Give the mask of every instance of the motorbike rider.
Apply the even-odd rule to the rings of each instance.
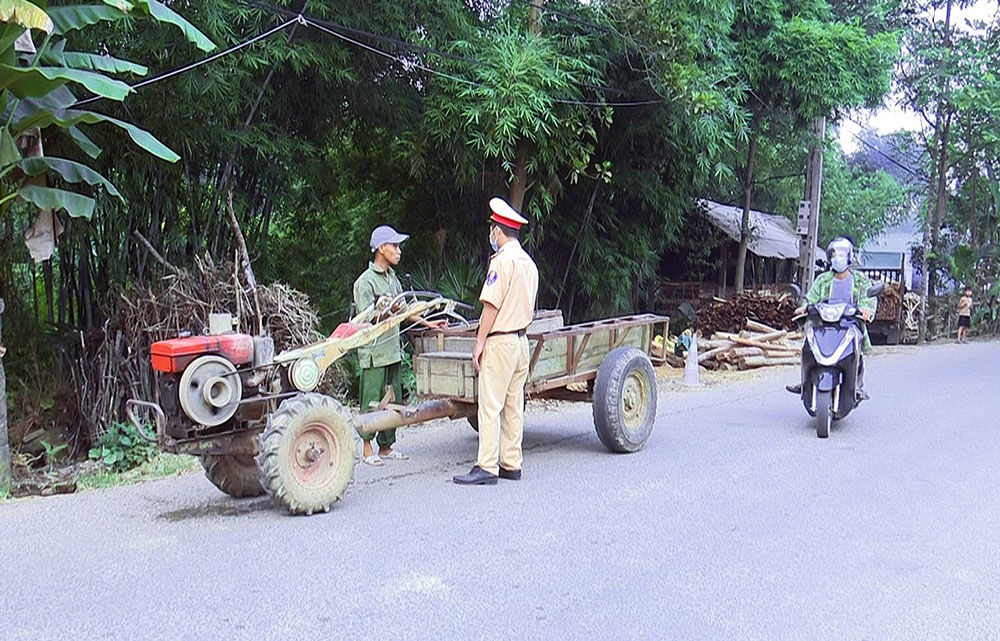
[[[871,280],[865,275],[853,269],[854,257],[854,244],[849,238],[841,236],[832,240],[827,247],[827,257],[831,270],[818,275],[805,298],[805,303],[794,312],[796,316],[804,314],[808,305],[813,305],[821,301],[827,301],[831,303],[844,303],[857,305],[864,321],[862,353],[872,348],[866,325],[874,319],[877,307],[877,298],[868,296],[868,292],[871,287]],[[863,388],[864,356],[860,355],[857,387],[859,399],[865,400],[869,398]],[[802,384],[785,386],[788,391],[798,394],[802,393]]]

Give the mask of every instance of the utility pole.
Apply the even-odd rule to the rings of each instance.
[[[814,119],[811,126],[812,137],[809,150],[804,198],[800,205],[798,231],[801,239],[800,252],[800,267],[799,282],[803,292],[808,292],[813,283],[815,275],[815,251],[819,238],[818,234],[821,208],[822,177],[823,169],[823,151],[825,142],[826,120],[825,116]]]
[[[9,444],[6,387],[6,381],[4,367],[2,361],[5,351],[2,341],[2,317],[5,306],[4,300],[0,297],[0,497],[6,496],[10,493],[11,485],[11,464]]]

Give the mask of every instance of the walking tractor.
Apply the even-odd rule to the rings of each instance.
[[[209,480],[225,493],[238,498],[267,494],[296,515],[327,511],[341,498],[353,478],[361,434],[418,424],[441,418],[468,419],[475,427],[477,376],[471,359],[476,327],[455,313],[457,303],[429,292],[406,292],[394,298],[384,297],[340,327],[327,339],[275,355],[272,338],[228,332],[158,341],[151,346],[152,365],[157,375],[158,402],[133,399],[125,403],[128,419],[163,451],[199,456]],[[632,316],[564,327],[560,312],[539,312],[528,332],[531,349],[530,372],[526,389],[529,396],[592,401],[595,427],[602,443],[612,452],[634,452],[640,450],[652,431],[657,403],[653,340],[655,331],[666,333],[669,319],[653,315]],[[317,392],[326,369],[354,349],[368,345],[393,328],[409,323],[417,317],[456,319],[451,327],[414,334],[417,404],[401,405],[389,387],[380,403],[363,413],[354,412],[332,397]],[[146,435],[144,425],[155,423],[155,435]]]

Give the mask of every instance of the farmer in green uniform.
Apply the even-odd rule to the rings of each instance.
[[[868,292],[872,285],[871,281],[866,275],[853,270],[854,254],[854,246],[850,239],[843,237],[837,237],[828,245],[827,254],[831,269],[817,277],[805,298],[804,304],[795,311],[795,315],[805,314],[807,305],[813,305],[821,301],[836,303],[840,302],[857,305],[865,322],[864,331],[863,352],[872,348],[866,325],[874,319],[877,307],[877,298],[868,296]],[[858,394],[863,399],[869,398],[863,388],[864,359],[862,355],[859,365],[858,382]],[[790,391],[801,394],[801,384],[786,387]]]
[[[387,387],[392,387],[395,403],[403,403],[400,366],[402,359],[401,329],[397,326],[384,334],[371,345],[359,349],[361,412],[368,412],[383,399]],[[408,239],[409,235],[399,233],[390,226],[384,225],[376,228],[372,233],[370,243],[373,258],[367,270],[358,277],[353,286],[353,296],[356,307],[359,312],[371,306],[382,296],[395,297],[404,291],[394,271],[401,258],[400,244]],[[373,433],[363,434],[363,461],[369,465],[382,466],[385,460],[407,460],[407,456],[393,449],[396,440],[395,429],[377,432],[378,454],[374,450],[372,444]],[[429,322],[419,318],[412,318],[412,322],[434,329],[446,326],[446,321]]]

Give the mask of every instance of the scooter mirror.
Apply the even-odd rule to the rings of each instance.
[[[885,283],[882,281],[878,281],[873,284],[869,289],[867,293],[868,297],[877,297],[882,294],[885,289]]]

